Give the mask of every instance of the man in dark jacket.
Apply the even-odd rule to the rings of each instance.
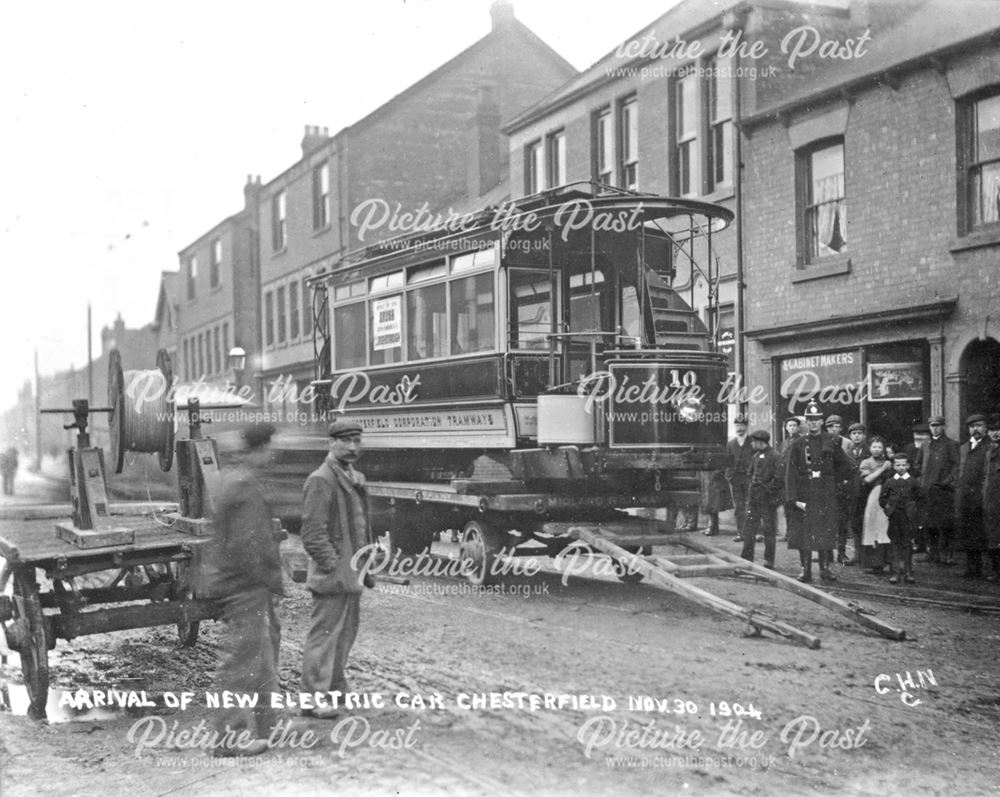
[[[851,566],[858,565],[862,548],[862,531],[864,506],[860,501],[861,485],[860,464],[871,455],[867,443],[867,434],[866,427],[858,421],[850,425],[848,438],[850,442],[846,452],[851,464],[851,475],[849,481],[843,488],[843,512],[847,518],[846,529],[843,521],[838,532],[838,562]],[[849,560],[846,555],[846,546],[848,535],[853,539],[854,557]]]
[[[303,545],[310,558],[306,583],[313,596],[312,623],[304,645],[301,685],[302,692],[349,692],[345,672],[346,663],[358,631],[362,576],[352,560],[355,554],[370,542],[368,499],[363,475],[353,467],[360,455],[362,427],[355,420],[339,419],[329,426],[329,453],[322,465],[308,477],[304,489],[304,513],[301,534]],[[303,714],[325,719],[335,718],[339,713],[334,705],[302,710]]]
[[[816,403],[809,403],[806,413],[807,434],[794,442],[788,453],[786,476],[786,498],[796,509],[790,519],[788,535],[789,548],[799,551],[802,571],[798,579],[806,584],[812,580],[811,569],[812,551],[819,550],[820,578],[825,581],[836,580],[830,568],[836,546],[840,515],[837,500],[837,487],[850,477],[851,466],[840,440],[822,431],[823,417]]]
[[[986,438],[986,418],[976,413],[968,418],[966,423],[971,438],[960,447],[960,467],[956,493],[958,545],[966,552],[966,569],[963,576],[967,578],[980,578],[983,571],[983,554],[987,547],[984,520],[984,490],[987,455],[990,446]]]
[[[246,744],[221,745],[211,751],[218,756],[256,755],[268,749],[268,739],[277,718],[270,706],[270,692],[280,692],[278,673],[280,630],[275,604],[283,589],[278,543],[274,535],[273,514],[264,492],[260,471],[271,461],[270,441],[275,428],[268,424],[258,424],[244,429],[242,435],[245,448],[240,466],[223,474],[215,496],[212,518],[215,536],[207,555],[211,577],[206,591],[223,603],[225,629],[224,654],[217,673],[218,690],[258,695],[256,707],[219,709],[212,722],[220,733],[250,731],[254,740]]]
[[[743,541],[746,518],[747,482],[747,471],[753,452],[747,433],[748,427],[746,416],[738,415],[734,420],[736,436],[727,442],[727,466],[725,472],[725,476],[730,486],[737,529],[737,534],[734,541]]]
[[[928,562],[952,565],[952,535],[955,517],[955,486],[959,470],[960,459],[959,444],[945,434],[945,417],[937,415],[929,418],[930,439],[921,449],[921,462],[919,470],[919,478],[924,496],[924,506],[923,521],[928,543]]]
[[[764,539],[764,567],[774,569],[776,539],[776,520],[777,506],[782,502],[784,481],[781,465],[781,457],[770,447],[770,436],[767,431],[759,430],[752,433],[750,437],[754,452],[748,471],[748,512],[741,557],[752,562],[754,558],[756,535],[761,534]]]
[[[985,484],[984,485],[984,526],[986,534],[987,551],[990,558],[992,572],[986,580],[997,581],[1000,576],[1000,414],[993,414],[988,421],[988,435],[990,447],[987,452]]]

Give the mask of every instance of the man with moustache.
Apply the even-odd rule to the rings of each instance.
[[[350,692],[345,673],[346,662],[358,631],[360,599],[363,586],[374,586],[374,580],[367,574],[362,581],[359,570],[351,563],[355,553],[371,542],[368,499],[363,475],[353,467],[362,450],[362,426],[356,421],[342,418],[329,425],[329,453],[322,465],[308,477],[304,489],[304,514],[301,535],[303,545],[310,558],[306,583],[313,596],[312,623],[304,644],[301,686],[303,692]],[[302,710],[303,715],[326,719],[337,718],[338,712],[333,706]]]
[[[957,526],[958,545],[966,552],[966,567],[963,578],[981,578],[983,573],[983,555],[987,547],[984,519],[984,489],[987,455],[990,444],[985,438],[987,429],[986,418],[980,414],[973,414],[967,419],[966,424],[971,438],[960,447],[960,457],[959,474],[956,492]]]
[[[924,529],[928,544],[928,554],[927,561],[947,565],[952,565],[952,539],[955,517],[955,486],[959,472],[960,460],[959,444],[945,434],[945,416],[935,415],[928,420],[930,438],[921,449],[919,477],[924,494]]]
[[[741,414],[734,419],[736,435],[727,442],[727,467],[725,471],[725,478],[729,483],[737,528],[737,534],[733,540],[742,542],[746,523],[747,505],[748,470],[754,451],[747,435],[748,427],[747,418]]]
[[[788,534],[788,546],[799,551],[802,570],[797,580],[806,583],[812,582],[811,562],[813,550],[819,550],[820,577],[824,582],[836,580],[830,568],[836,546],[840,515],[837,499],[837,487],[851,476],[851,465],[839,439],[823,431],[823,416],[816,404],[812,401],[805,412],[807,434],[797,439],[789,450],[786,471],[786,498],[796,509],[790,519]]]

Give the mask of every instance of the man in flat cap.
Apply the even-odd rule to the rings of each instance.
[[[823,416],[815,402],[809,404],[806,413],[807,434],[797,439],[789,449],[786,470],[786,497],[795,510],[789,519],[788,538],[789,548],[799,551],[802,571],[797,580],[807,583],[812,581],[812,551],[819,551],[820,576],[823,581],[836,581],[830,567],[837,542],[839,510],[837,496],[837,486],[850,478],[851,465],[839,441],[822,430]]]
[[[276,612],[276,600],[283,592],[279,545],[274,534],[272,509],[267,499],[261,476],[272,457],[270,443],[275,428],[269,424],[259,423],[242,430],[244,448],[239,466],[222,474],[213,504],[212,521],[215,536],[206,553],[207,565],[203,571],[208,582],[203,592],[222,601],[225,627],[224,653],[216,676],[216,689],[260,696],[253,708],[238,707],[219,709],[213,717],[213,724],[224,739],[228,729],[240,733],[249,729],[251,741],[245,744],[220,745],[211,751],[215,756],[243,756],[264,753],[268,748],[268,738],[277,719],[268,692],[279,692],[278,667],[280,626]]]
[[[987,453],[990,446],[986,439],[987,425],[985,416],[978,414],[967,417],[966,424],[970,437],[960,448],[960,463],[956,494],[957,522],[957,543],[966,552],[966,568],[963,576],[967,578],[981,578],[983,573],[983,554],[987,547],[984,519],[984,498],[983,494],[986,472]]]
[[[960,470],[960,455],[959,444],[945,434],[946,425],[944,416],[936,415],[929,418],[928,423],[930,438],[921,450],[920,467],[920,481],[924,495],[924,529],[928,544],[928,561],[948,565],[952,564],[952,540],[955,518],[955,488]]]
[[[737,534],[733,541],[743,541],[747,507],[747,472],[753,452],[748,436],[748,423],[745,415],[739,414],[734,421],[736,435],[727,442],[727,466],[725,472],[725,477],[729,484],[737,528]]]
[[[302,692],[349,691],[345,673],[345,666],[359,627],[360,595],[364,586],[361,575],[352,562],[353,554],[370,543],[369,508],[364,476],[353,467],[362,450],[362,426],[355,420],[340,418],[329,425],[329,452],[323,464],[307,478],[304,489],[304,513],[301,534],[303,545],[310,558],[306,583],[313,596],[312,622],[304,646],[301,685]],[[303,710],[303,714],[324,719],[333,719],[339,714],[334,706]]]
[[[749,434],[754,453],[748,471],[748,492],[747,503],[748,511],[741,557],[752,562],[754,558],[756,535],[761,534],[764,539],[764,567],[774,569],[776,538],[776,517],[778,505],[782,503],[784,494],[784,475],[781,470],[781,458],[770,445],[770,434],[762,429]]]

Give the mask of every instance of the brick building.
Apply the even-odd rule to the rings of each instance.
[[[574,74],[575,69],[517,20],[509,3],[499,0],[491,7],[492,29],[486,36],[361,120],[331,136],[325,128],[307,127],[302,143],[302,157],[286,171],[259,187],[254,224],[260,232],[260,357],[248,363],[269,409],[294,409],[292,391],[275,400],[274,381],[284,376],[284,386],[303,391],[314,376],[312,295],[305,280],[328,269],[348,251],[397,233],[388,223],[377,225],[378,214],[400,208],[402,212],[454,208],[496,190],[507,176],[507,149],[499,130],[501,119],[532,103]],[[369,209],[375,214],[368,228],[361,226]]]
[[[249,177],[244,190],[244,208],[217,224],[179,252],[180,270],[172,276],[165,272],[157,305],[156,322],[160,330],[170,311],[169,297],[172,292],[177,308],[173,363],[174,373],[184,384],[202,379],[205,384],[245,383],[246,377],[229,369],[228,354],[233,347],[241,347],[247,352],[248,360],[259,359],[259,268],[256,227],[260,181]]]
[[[738,154],[733,133],[739,98],[739,81],[735,80],[733,59],[720,51],[721,38],[732,25],[738,2],[707,3],[686,0],[663,15],[573,79],[505,124],[511,147],[511,192],[514,197],[529,195],[565,184],[585,181],[643,192],[710,201],[735,210],[738,176],[734,166]],[[730,354],[732,371],[737,369],[737,358],[732,344],[738,315],[736,230],[731,227],[712,241],[716,262],[708,263],[703,245],[694,247],[701,271],[692,268],[686,258],[677,258],[674,286],[718,333],[723,349]],[[718,291],[718,319],[710,317],[709,287]],[[679,39],[684,46],[670,48]]]
[[[748,382],[767,391],[766,409],[774,408],[773,432],[789,413],[802,414],[806,397],[820,398],[823,411],[866,422],[870,431],[907,443],[911,424],[932,414],[944,413],[954,436],[964,436],[963,418],[971,412],[1000,411],[1000,334],[995,313],[1000,301],[1000,41],[1000,5],[991,2],[852,3],[848,11],[827,17],[822,38],[856,42],[869,33],[863,53],[839,60],[809,59],[771,81],[757,81],[755,101],[742,119],[745,170],[743,184],[747,367]],[[802,19],[751,13],[747,21],[747,37],[757,37],[765,24],[788,31]]]

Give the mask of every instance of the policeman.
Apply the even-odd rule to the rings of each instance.
[[[798,580],[807,583],[812,581],[811,564],[813,550],[819,550],[820,578],[825,581],[836,580],[830,568],[837,543],[840,512],[837,499],[837,486],[851,478],[851,464],[839,440],[822,430],[823,416],[816,404],[812,401],[805,412],[807,434],[794,441],[789,451],[786,469],[786,497],[795,510],[790,518],[788,534],[789,548],[799,551],[802,568]]]

